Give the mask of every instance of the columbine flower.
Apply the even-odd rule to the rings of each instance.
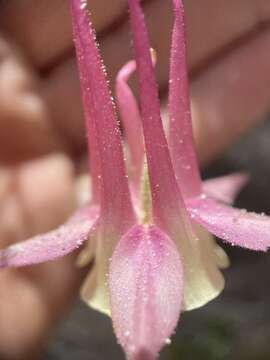
[[[215,243],[209,232],[232,244],[255,250],[266,250],[269,245],[270,222],[268,217],[232,208],[228,205],[246,180],[245,176],[238,174],[207,181],[202,184],[193,145],[189,103],[182,1],[173,0],[175,15],[172,39],[171,62],[169,89],[169,146],[163,128],[147,33],[139,0],[129,0],[131,24],[136,62],[131,61],[123,67],[117,78],[117,98],[127,140],[130,169],[130,182],[127,177],[120,134],[111,98],[95,41],[94,33],[86,13],[86,2],[81,0],[71,0],[71,9],[88,138],[93,193],[88,205],[79,210],[60,228],[9,247],[0,252],[0,267],[7,267],[28,265],[55,259],[76,249],[87,240],[78,260],[81,264],[95,258],[95,266],[82,286],[82,296],[91,306],[112,316],[115,332],[129,359],[154,359],[175,328],[181,311],[188,310],[201,306],[217,296],[225,284],[220,269],[228,265],[226,255]],[[140,92],[140,110],[127,83],[128,78],[136,70],[138,75]],[[143,162],[146,154],[147,166]],[[143,185],[140,193],[141,177]]]

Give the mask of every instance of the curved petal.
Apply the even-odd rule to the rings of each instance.
[[[137,102],[127,82],[130,77],[136,70],[136,62],[132,60],[128,62],[122,67],[117,75],[116,82],[116,92],[118,105],[123,125],[127,140],[130,156],[132,171],[132,179],[137,190],[139,188],[144,156],[144,147],[140,112],[138,106]]]
[[[65,255],[75,250],[81,246],[84,241],[88,240],[90,233],[93,231],[98,220],[98,211],[96,207],[90,207],[88,206],[81,209],[77,212],[64,224],[58,228],[45,234],[38,235],[30,239],[10,246],[0,251],[0,267],[16,267],[36,264],[56,259]]]
[[[129,359],[154,359],[162,347],[166,344],[166,340],[170,337],[176,326],[180,313],[183,287],[182,268],[177,248],[167,235],[155,226],[147,226],[136,225],[122,237],[114,252],[111,263],[109,277],[110,298],[113,324],[117,336]]]
[[[203,192],[207,195],[216,199],[217,200],[224,202],[231,205],[234,201],[237,195],[246,184],[249,179],[249,175],[243,172],[239,172],[228,175],[206,180],[203,183]]]
[[[237,209],[218,202],[210,198],[206,198],[196,198],[188,200],[188,209],[192,217],[196,221],[207,229],[208,231],[232,245],[235,245],[253,250],[257,250],[266,251],[270,245],[270,218],[267,216],[249,212],[245,210]]]

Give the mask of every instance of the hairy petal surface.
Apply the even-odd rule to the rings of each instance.
[[[88,65],[84,58],[84,44],[83,40],[79,35],[79,30],[77,22],[74,14],[73,25],[74,41],[76,44],[76,52],[78,60],[78,68],[79,72],[81,93],[83,102],[83,107],[85,119],[85,123],[87,132],[88,154],[89,162],[89,167],[91,171],[91,186],[92,194],[91,198],[94,203],[99,203],[101,190],[100,185],[101,187],[100,181],[101,177],[100,160],[99,148],[98,143],[96,138],[97,132],[92,118],[93,114],[93,110],[90,110],[90,106],[91,98],[89,97],[88,78]]]
[[[137,65],[137,72],[140,90],[140,101],[143,127],[148,167],[154,218],[163,221],[165,211],[176,213],[179,209],[177,197],[180,196],[175,177],[160,114],[160,107],[157,88],[150,51],[148,36],[141,8],[138,0],[129,0],[131,26],[134,46],[134,53]],[[184,209],[184,204],[182,200],[181,204]]]
[[[64,256],[80,247],[84,241],[88,240],[91,233],[95,230],[98,219],[98,209],[95,207],[89,207],[89,206],[79,210],[64,224],[58,228],[45,234],[38,235],[30,239],[10,246],[0,251],[0,267],[16,267],[35,264],[57,259],[58,258]]]
[[[184,309],[189,310],[202,306],[217,296],[224,287],[224,282],[223,277],[215,263],[210,267],[206,267],[201,252],[201,241],[195,233],[186,210],[185,205],[177,184],[171,159],[160,116],[160,111],[157,88],[149,49],[150,49],[148,36],[141,7],[138,0],[129,0],[130,13],[135,57],[137,64],[137,72],[139,80],[142,118],[148,166],[153,208],[153,215],[154,221],[162,230],[166,232],[175,243],[178,248],[183,260],[184,278],[184,301],[183,305]]]
[[[117,121],[103,66],[100,57],[95,38],[94,32],[86,10],[86,0],[71,0],[71,11],[73,23],[73,30],[82,87],[84,103],[89,112],[88,121],[88,130],[93,132],[99,158],[100,166],[100,187],[101,193],[100,198],[101,208],[100,225],[98,231],[96,254],[95,260],[97,265],[97,287],[91,299],[87,299],[88,303],[95,308],[107,312],[109,311],[108,294],[108,290],[106,284],[106,274],[108,273],[109,259],[112,255],[115,245],[123,233],[135,222],[135,218],[132,205],[125,168],[120,132]],[[90,292],[86,291],[85,294]]]
[[[129,359],[154,359],[159,351],[163,347],[175,328],[180,314],[183,282],[182,267],[177,248],[169,237],[156,226],[148,226],[136,225],[123,236],[117,246],[112,258],[109,275],[109,282],[112,316],[115,332]]]
[[[200,224],[213,234],[231,244],[253,250],[257,250],[266,251],[270,245],[270,218],[267,216],[249,212],[239,209],[233,208],[209,198],[198,198],[188,200],[188,209],[192,217]]]
[[[243,187],[248,183],[249,177],[246,173],[239,172],[228,175],[219,177],[207,180],[203,182],[203,193],[218,200],[228,204],[232,204],[236,197]]]
[[[174,168],[176,173],[177,181],[184,197],[189,197],[198,195],[201,191],[201,181],[196,153],[193,141],[192,126],[190,107],[188,80],[185,27],[184,24],[184,8],[181,0],[173,0],[174,12],[175,16],[173,28],[172,39],[170,65],[169,98],[169,102],[168,106],[169,110],[169,144]]]
[[[86,107],[89,114],[87,118],[88,132],[92,131],[95,138],[95,145],[99,154],[101,185],[101,212],[103,216],[109,214],[115,213],[124,207],[123,214],[128,214],[133,213],[127,179],[125,175],[125,169],[120,132],[107,83],[106,77],[95,40],[95,35],[93,29],[86,11],[86,0],[71,0],[71,11],[73,23],[73,31],[77,54],[78,64],[80,71],[80,77],[84,101]],[[116,191],[119,196],[114,196]]]

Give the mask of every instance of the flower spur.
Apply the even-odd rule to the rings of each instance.
[[[175,17],[172,38],[169,92],[169,125],[168,146],[161,119],[158,95],[149,48],[149,41],[139,0],[129,0],[130,15],[136,64],[132,62],[126,65],[119,74],[117,81],[117,98],[127,140],[132,168],[129,182],[127,177],[120,133],[95,40],[95,36],[87,15],[85,1],[71,0],[71,10],[87,130],[92,183],[92,196],[89,204],[79,210],[61,227],[48,233],[8,247],[0,252],[0,267],[7,267],[29,265],[58,258],[76,249],[87,240],[81,255],[87,254],[86,259],[95,258],[95,266],[82,286],[82,296],[93,307],[111,315],[118,340],[123,347],[129,359],[154,359],[175,328],[181,311],[195,308],[203,305],[219,294],[225,284],[219,268],[226,266],[226,255],[217,246],[208,231],[232,244],[255,250],[266,250],[269,245],[268,232],[270,228],[269,218],[229,207],[226,203],[230,203],[245,181],[241,173],[201,183],[193,142],[189,103],[182,1],[173,0]],[[140,110],[127,84],[127,79],[136,68],[138,74],[140,94]],[[141,176],[144,178],[144,196],[140,196],[139,185]],[[146,176],[143,172],[144,151],[147,159]]]

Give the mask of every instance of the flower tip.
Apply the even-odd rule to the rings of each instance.
[[[203,182],[203,192],[207,195],[225,203],[229,204],[233,203],[235,199],[240,192],[250,179],[248,172],[243,171],[207,180]]]
[[[203,198],[191,199],[188,203],[188,210],[195,220],[204,227],[211,233],[229,243],[233,246],[238,246],[252,250],[259,251],[266,251],[270,246],[269,232],[270,230],[270,217],[263,214],[258,214],[241,209],[233,208],[213,199],[205,197],[207,198]]]
[[[132,353],[134,354],[128,355],[128,358],[131,360],[152,360],[156,359],[156,355],[155,355],[146,348],[141,348],[136,351]]]

